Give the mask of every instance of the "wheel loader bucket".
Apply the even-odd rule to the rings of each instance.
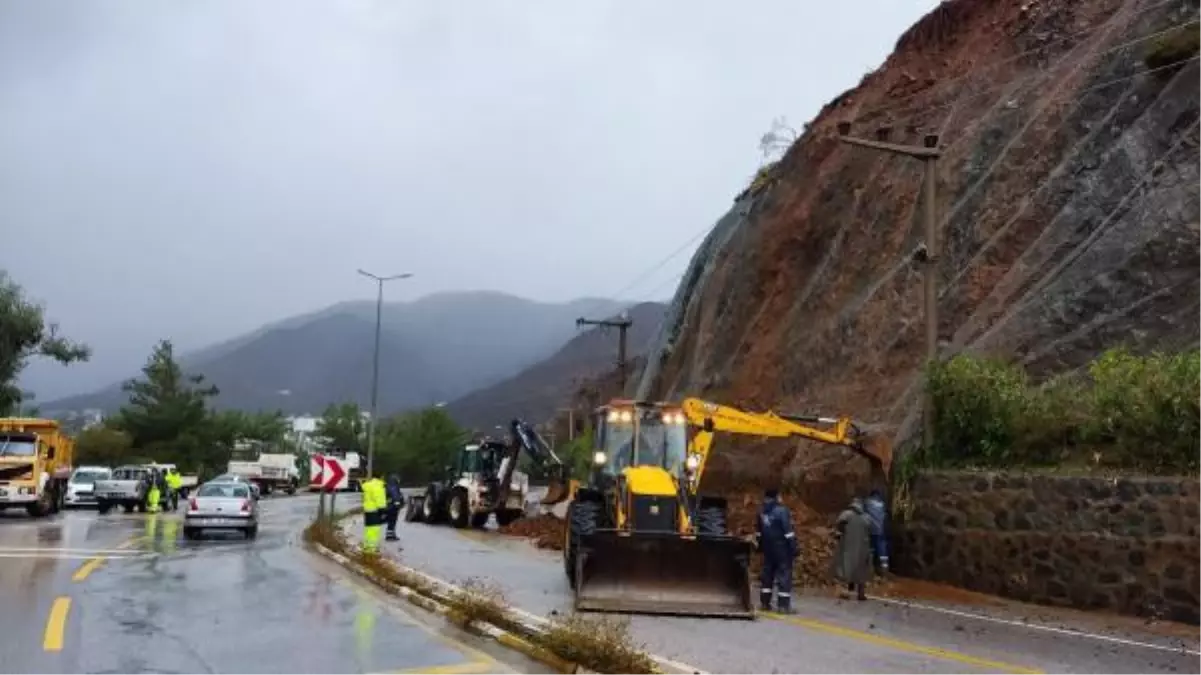
[[[670,533],[625,532],[600,530],[584,538],[576,562],[576,610],[746,618],[754,618],[749,568],[752,545],[745,540],[733,537],[696,537]]]

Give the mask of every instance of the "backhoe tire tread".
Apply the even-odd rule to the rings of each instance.
[[[576,564],[580,539],[595,532],[599,524],[601,512],[601,504],[594,502],[585,502],[575,501],[569,507],[567,516],[568,524],[568,540],[564,555],[565,572],[572,590],[576,590]]]
[[[452,525],[457,528],[464,529],[469,526],[471,518],[468,496],[466,491],[462,489],[455,489],[450,496],[448,507],[448,515]]]

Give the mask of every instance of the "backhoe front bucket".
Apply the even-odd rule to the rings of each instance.
[[[751,543],[735,537],[698,537],[669,533],[602,531],[584,537],[577,561],[576,610],[747,618],[754,618],[749,570]]]

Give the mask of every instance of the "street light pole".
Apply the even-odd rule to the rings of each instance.
[[[918,261],[924,263],[923,283],[926,353],[926,364],[928,368],[937,361],[938,328],[936,275],[940,246],[937,240],[937,227],[938,221],[936,199],[937,166],[941,153],[938,134],[925,134],[922,146],[894,144],[887,141],[890,130],[887,126],[877,129],[877,140],[850,136],[850,122],[838,123],[838,131],[842,141],[848,144],[921,159],[924,165],[924,250],[919,250],[915,256]],[[923,445],[929,449],[934,443],[934,407],[930,388],[924,385],[923,426]]]
[[[378,405],[379,364],[382,318],[383,287],[385,282],[389,281],[409,278],[414,276],[410,273],[405,273],[386,276],[379,276],[358,268],[358,273],[375,281],[377,286],[376,321],[374,343],[372,386],[370,404],[370,414],[368,434],[368,446],[366,470],[366,477],[370,478],[373,474],[373,463],[376,438]]]

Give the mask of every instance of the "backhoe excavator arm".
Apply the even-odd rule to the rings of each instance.
[[[865,446],[862,432],[848,417],[832,418],[816,416],[780,415],[771,411],[754,413],[689,397],[681,405],[688,423],[696,428],[690,450],[698,455],[698,465],[693,474],[693,487],[699,485],[712,445],[713,433],[720,432],[779,438],[803,438],[823,443],[846,447],[869,460],[874,469],[878,469],[888,476],[890,458],[868,450]],[[807,424],[824,424],[831,428],[812,427]]]
[[[499,472],[499,499],[497,503],[503,504],[507,500],[513,474],[516,469],[520,453],[524,450],[537,466],[546,472],[550,481],[547,494],[541,501],[545,504],[557,503],[566,498],[569,468],[531,426],[519,419],[513,419],[510,424],[512,439],[509,450]]]

